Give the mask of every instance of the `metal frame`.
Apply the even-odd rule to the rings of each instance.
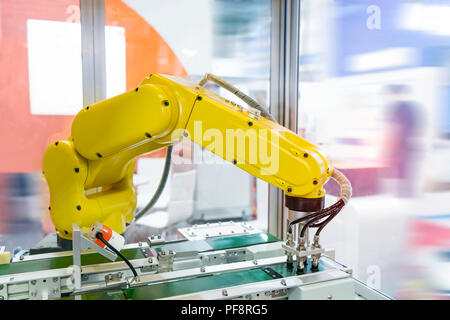
[[[297,133],[297,120],[298,100],[299,62],[300,10],[300,0],[272,0],[272,14],[271,61],[270,88],[270,100],[271,112],[276,119],[284,126]],[[269,186],[269,225],[268,232],[283,239],[286,228],[287,217],[284,207],[284,193],[279,189],[273,186]]]
[[[271,55],[270,78],[270,110],[273,116],[283,125],[295,132],[297,131],[298,87],[298,80],[299,68],[298,64],[299,52],[300,18],[300,0],[272,0],[271,15]],[[83,105],[90,105],[106,98],[106,67],[105,44],[105,0],[80,0],[80,9],[82,52],[83,89]],[[268,221],[268,232],[280,238],[284,236],[287,218],[284,208],[284,193],[279,189],[273,186],[269,186]]]
[[[74,241],[74,264],[68,267],[5,275],[0,277],[0,299],[28,299],[32,300],[41,299],[58,299],[62,294],[74,296],[76,300],[81,298],[81,294],[116,290],[157,284],[162,282],[179,280],[242,270],[249,270],[286,262],[285,250],[294,250],[287,247],[281,241],[234,248],[200,252],[194,250],[177,253],[177,260],[172,260],[166,268],[160,268],[163,263],[160,253],[156,258],[154,249],[168,243],[159,243],[154,247],[150,247],[150,243],[138,243],[126,246],[142,249],[145,257],[129,260],[139,273],[139,278],[133,278],[129,268],[123,261],[119,261],[89,265],[79,268],[80,252],[93,244],[88,238],[83,244],[83,232],[75,223],[73,227]],[[294,298],[296,288],[306,285],[315,284],[322,282],[332,286],[332,281],[346,278],[351,280],[352,270],[334,260],[334,250],[328,250],[320,249],[295,252],[294,260],[299,256],[307,255],[311,256],[318,252],[322,253],[321,262],[324,270],[266,281],[191,293],[186,295],[166,297],[172,299],[236,299],[279,299]],[[356,298],[369,299],[388,299],[390,298],[368,287],[355,279],[353,280]],[[48,259],[52,257],[69,256],[72,252],[37,255],[33,258]],[[164,252],[175,256],[175,252],[170,250]],[[148,248],[154,252],[147,252]]]
[[[372,300],[393,300],[395,299],[373,288],[371,288],[366,285],[359,280],[355,278],[353,278],[355,287],[355,294],[359,296],[361,299]]]
[[[81,33],[82,55],[82,68],[83,90],[83,103],[85,106],[93,104],[106,98],[106,73],[105,38],[105,0],[80,0],[80,13]]]
[[[30,261],[37,260],[45,258],[50,258],[68,256],[72,256],[72,251],[62,251],[58,252],[55,252],[38,254],[34,255],[24,255],[21,260],[19,255],[15,255],[12,259],[12,263],[23,261]],[[140,243],[125,244],[123,248],[124,249],[129,249],[141,247],[145,244],[142,242],[138,242]],[[87,252],[83,254],[94,254],[97,252],[91,251],[93,252]]]
[[[302,286],[315,283],[350,278],[349,274],[337,269],[333,269],[310,274],[306,274],[297,276],[293,276],[274,280],[270,280],[231,287],[224,289],[217,289],[192,293],[188,294],[165,298],[160,300],[198,300],[202,299],[215,300],[243,298],[258,292],[264,293],[264,296],[268,292],[283,290],[287,291],[279,298],[288,298],[288,289],[293,289]]]

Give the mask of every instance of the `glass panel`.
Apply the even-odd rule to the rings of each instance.
[[[50,1],[2,0],[0,4],[1,27],[0,32],[0,104],[2,116],[0,118],[0,146],[2,153],[0,160],[0,245],[4,245],[10,251],[19,246],[28,249],[36,244],[46,233],[55,232],[48,213],[48,190],[41,172],[43,155],[48,145],[52,142],[69,136],[73,116],[82,106],[81,44],[80,29],[80,9],[78,0]]]
[[[383,1],[303,0],[301,4],[299,132],[328,152],[337,167],[349,178],[353,186],[353,197],[349,204],[322,233],[322,246],[336,248],[336,259],[352,268],[354,275],[369,285],[398,298],[437,298],[450,291],[450,284],[444,266],[449,261],[450,209],[450,173],[447,164],[450,158],[449,82],[448,78],[450,50],[448,20],[450,1]],[[326,187],[330,204],[338,193],[338,186],[330,181]]]
[[[152,72],[187,77],[197,83],[207,71],[223,78],[256,99],[264,106],[268,105],[270,61],[270,32],[271,0],[235,1],[213,0],[186,1],[180,0],[158,1],[138,0],[132,1],[106,0],[106,46],[108,97],[133,88]],[[267,230],[267,184],[254,178],[246,173],[187,141],[174,147],[172,173],[166,188],[152,213],[127,232],[129,242],[144,240],[149,234],[164,233],[168,239],[176,237],[176,229],[196,223],[235,220],[251,221],[259,228]],[[165,149],[138,159],[135,180],[138,191],[138,210],[146,204],[154,194],[161,176],[165,153]],[[208,88],[231,100],[242,103],[228,92],[208,82]]]

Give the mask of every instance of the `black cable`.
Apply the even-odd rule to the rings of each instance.
[[[310,228],[322,227],[324,226],[340,212],[344,206],[344,203],[341,203],[337,202],[336,204],[336,208],[332,209],[334,210],[332,211],[336,213],[330,214],[327,219],[320,221],[321,222],[316,221],[314,224],[310,225]]]
[[[306,220],[313,219],[319,216],[321,216],[326,213],[330,214],[333,210],[341,205],[341,201],[338,201],[332,205],[331,206],[309,214],[308,215],[297,219],[291,222],[290,222],[288,227],[290,233],[292,230],[292,225],[299,223]]]
[[[326,220],[321,223],[315,235],[318,236],[320,235],[320,233],[327,224],[341,211],[339,209],[339,211],[329,216]]]
[[[313,223],[319,219],[325,218],[335,212],[333,211],[329,212],[326,212],[318,216],[311,219],[307,222],[306,223],[302,228],[300,235],[302,237],[304,237],[306,231],[312,223]]]
[[[128,265],[132,272],[134,276],[134,278],[136,278],[138,277],[137,273],[135,269],[127,258],[126,258],[113,246],[107,241],[104,239],[100,231],[96,234],[96,238],[98,239],[102,242],[110,249],[115,253]]]
[[[327,219],[332,219],[329,217],[337,215],[337,213],[343,208],[336,208],[331,211],[333,212],[329,212],[329,215],[317,219],[313,219],[315,220],[313,224],[310,225],[310,228],[317,228],[323,226],[323,225],[329,223],[326,221],[330,221]],[[316,221],[319,219],[324,219],[320,221]]]
[[[300,236],[303,237],[308,227],[316,221],[326,217],[336,215],[340,212],[344,205],[344,204],[343,200],[341,200],[336,203],[336,207],[329,211],[316,216],[307,222],[302,228]],[[324,221],[321,223],[327,222],[328,223],[331,219],[329,221],[328,219]]]
[[[319,224],[317,225],[319,226],[318,230],[317,230],[315,235],[318,236],[319,236],[320,233],[327,224],[339,214],[345,205],[345,204],[342,199],[342,203],[339,207],[334,214],[330,215],[327,219]]]
[[[152,198],[145,207],[135,214],[135,218],[134,220],[135,222],[151,210],[156,203],[160,197],[166,185],[168,178],[170,170],[173,145],[169,145],[167,149],[167,152],[163,171],[161,179],[157,189],[155,193]]]
[[[317,211],[297,219],[289,223],[288,228],[288,232],[291,233],[292,233],[292,226],[301,222],[308,219],[313,218],[319,214],[319,211]]]

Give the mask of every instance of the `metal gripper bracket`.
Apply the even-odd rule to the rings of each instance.
[[[74,275],[74,281],[75,289],[77,290],[81,289],[81,273],[82,269],[81,262],[81,253],[89,249],[93,249],[94,250],[106,258],[112,261],[116,260],[117,256],[114,252],[108,249],[107,247],[103,248],[95,243],[95,239],[91,239],[88,235],[88,233],[81,229],[77,223],[73,223],[72,228],[73,255]]]

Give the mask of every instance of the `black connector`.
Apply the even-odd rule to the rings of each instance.
[[[138,276],[137,273],[135,269],[127,258],[126,258],[113,246],[107,241],[104,239],[101,232],[99,232],[96,234],[96,238],[98,239],[102,242],[110,249],[115,253],[128,265],[132,272],[135,278],[139,277]]]

